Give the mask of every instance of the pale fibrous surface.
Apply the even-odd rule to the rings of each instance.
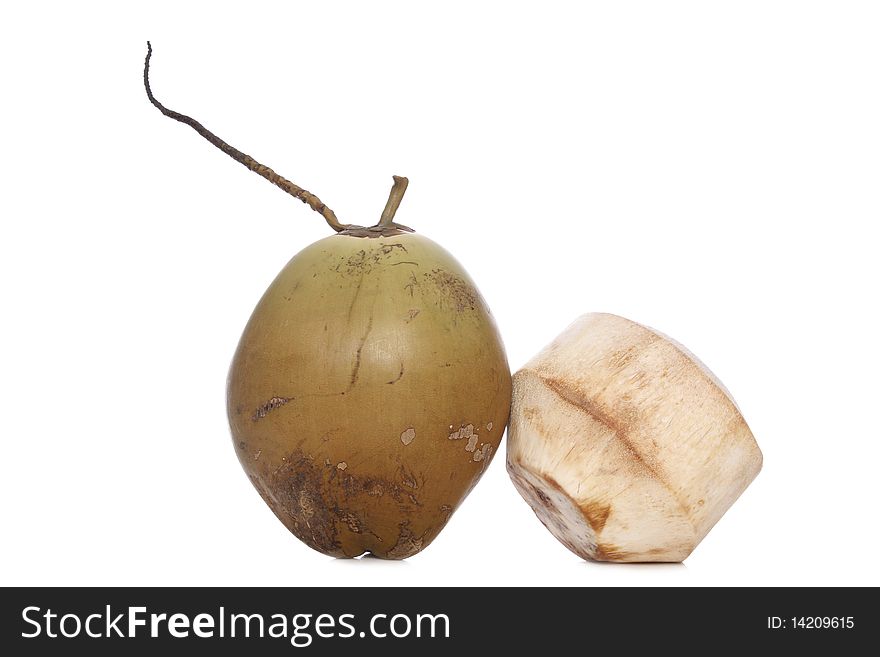
[[[588,560],[635,562],[684,560],[756,476],[762,465],[762,454],[732,397],[711,372],[681,345],[652,329],[612,314],[589,314],[580,318],[515,374],[506,463],[514,485],[549,530],[569,549]]]
[[[430,543],[481,476],[499,445],[509,417],[511,378],[500,336],[485,302],[459,263],[438,245],[417,234],[392,230],[390,236],[364,237],[340,234],[318,241],[296,255],[273,282],[253,312],[234,357],[228,381],[228,411],[234,443],[241,464],[266,503],[290,531],[313,549],[336,557],[356,557],[366,552],[394,560],[411,556]]]

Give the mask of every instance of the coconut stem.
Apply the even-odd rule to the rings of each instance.
[[[380,219],[378,226],[385,226],[391,224],[404,195],[408,185],[408,178],[394,175],[393,178],[394,182],[387,202]]]
[[[221,139],[205,128],[201,123],[190,117],[164,107],[153,95],[149,80],[149,69],[152,50],[150,42],[147,41],[148,49],[144,66],[144,83],[147,95],[151,103],[166,116],[189,126],[216,147],[249,169],[273,183],[284,191],[305,203],[322,216],[334,231],[339,232],[349,227],[339,222],[334,212],[322,202],[319,198],[278,174],[270,168],[258,162],[248,155],[238,150]],[[399,201],[399,197],[391,212],[392,217]]]

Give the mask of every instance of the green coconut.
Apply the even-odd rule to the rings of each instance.
[[[293,534],[315,550],[337,557],[354,557],[367,553],[390,559],[406,558],[428,546],[484,473],[498,448],[510,414],[511,376],[500,335],[485,301],[462,266],[438,244],[393,221],[408,180],[397,176],[384,212],[375,227],[342,224],[322,201],[216,137],[196,121],[162,106],[149,90],[149,48],[143,76],[150,101],[166,115],[190,126],[224,152],[318,211],[336,233],[311,245],[294,256],[273,281],[252,313],[234,356],[227,383],[227,409],[234,446],[241,465],[266,504]]]

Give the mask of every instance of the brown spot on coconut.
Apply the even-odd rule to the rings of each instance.
[[[393,220],[409,181],[398,175],[377,225],[366,227],[342,223],[323,201],[220,139],[200,123],[157,102],[149,86],[149,47],[143,75],[148,98],[164,115],[189,126],[230,157],[317,211],[336,233],[305,248],[288,262],[262,296],[243,332],[229,372],[227,390],[229,422],[241,465],[266,503],[290,531],[313,549],[336,557],[355,557],[367,552],[383,558],[401,559],[427,547],[478,480],[501,437],[509,416],[511,385],[509,368],[500,337],[485,301],[462,266],[440,246]],[[449,418],[483,418],[499,428],[479,451],[483,467],[461,467],[463,444],[449,440]]]

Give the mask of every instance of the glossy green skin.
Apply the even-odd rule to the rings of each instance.
[[[500,336],[486,304],[462,266],[442,248],[418,234],[374,238],[337,235],[319,241],[297,254],[275,279],[255,309],[235,354],[228,380],[228,412],[234,443],[242,466],[270,508],[292,533],[315,550],[337,557],[356,557],[366,552],[391,559],[407,558],[430,544],[478,480],[497,449],[509,417],[511,393],[510,372]]]

